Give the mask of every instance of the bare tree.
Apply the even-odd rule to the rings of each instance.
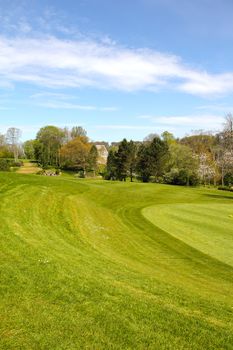
[[[146,136],[143,140],[143,142],[149,142],[153,141],[154,138],[160,138],[159,134],[155,133],[150,133],[150,134]]]
[[[0,134],[0,147],[5,146],[6,142],[5,137],[3,134]]]
[[[223,130],[219,135],[218,133],[219,148],[217,154],[217,163],[221,171],[222,185],[224,185],[224,178],[227,173],[233,173],[233,118],[232,114],[229,113],[225,118],[225,122],[223,125]]]
[[[7,142],[10,146],[14,154],[14,158],[16,162],[18,160],[19,148],[19,141],[22,133],[20,129],[13,127],[12,127],[7,130],[6,137]]]
[[[82,137],[87,137],[87,133],[85,129],[83,127],[79,126],[74,126],[73,128],[72,126],[71,133],[71,138],[74,139],[77,137],[84,136]]]

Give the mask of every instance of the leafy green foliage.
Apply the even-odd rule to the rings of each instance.
[[[142,179],[143,182],[148,182],[152,174],[156,179],[161,176],[162,176],[165,168],[168,154],[168,147],[167,142],[163,141],[158,137],[154,137],[153,140],[142,144],[139,148],[137,159],[137,172]]]
[[[46,126],[42,128],[41,128],[37,134],[36,141],[34,144],[35,156],[38,161],[43,167],[50,166],[58,166],[60,163],[60,150],[64,136],[64,131],[54,126]]]
[[[30,160],[34,160],[35,158],[35,150],[34,146],[35,144],[35,140],[30,140],[26,141],[23,145],[23,147],[26,158]]]
[[[93,172],[94,176],[96,174],[97,168],[98,152],[98,151],[95,145],[92,145],[89,152],[88,157],[88,161],[87,159],[88,165],[88,169],[86,169],[90,172]]]
[[[176,143],[172,143],[169,147],[169,160],[167,166],[168,172],[164,175],[164,179],[165,183],[179,185],[198,185],[198,163],[197,159],[194,155],[190,148],[184,145]]]
[[[10,169],[10,161],[8,159],[0,158],[0,171],[9,171]]]
[[[87,136],[80,136],[70,141],[66,144],[62,146],[60,153],[61,157],[61,166],[65,169],[73,170],[77,171],[81,171],[84,177],[85,177],[85,173],[88,168],[89,162],[89,157],[91,146],[86,137]]]

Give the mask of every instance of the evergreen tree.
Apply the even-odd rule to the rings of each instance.
[[[130,179],[131,183],[133,180],[133,172],[135,171],[136,167],[137,148],[137,147],[136,143],[131,140],[128,144],[128,148],[129,152],[128,157],[128,166]]]
[[[93,172],[95,177],[96,174],[97,166],[98,155],[98,151],[95,145],[92,145],[90,151],[89,150],[88,161],[88,170]]]
[[[155,137],[149,145],[149,151],[151,163],[151,167],[152,175],[154,175],[156,179],[160,176],[162,176],[165,169],[166,163],[168,159],[168,147],[167,142],[162,140],[158,137]]]
[[[137,156],[136,170],[139,175],[142,179],[143,182],[148,182],[152,174],[151,165],[151,159],[149,151],[149,148],[147,144],[144,143],[140,145]]]
[[[107,164],[106,169],[107,173],[106,175],[106,179],[111,180],[116,180],[117,178],[117,162],[116,151],[112,149],[110,149],[107,160]]]
[[[120,142],[118,150],[116,154],[116,175],[118,180],[122,181],[122,180],[126,181],[127,173],[128,175],[129,165],[129,147],[128,143],[126,139],[124,139]]]
[[[151,176],[155,176],[156,180],[160,176],[162,176],[165,169],[167,159],[168,155],[168,146],[166,142],[162,140],[157,136],[150,142],[145,142],[140,146],[137,157],[137,166],[136,168],[138,173],[141,177],[143,182],[148,182]]]

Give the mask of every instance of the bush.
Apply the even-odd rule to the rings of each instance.
[[[198,186],[200,184],[200,180],[197,174],[192,174],[189,179],[189,185],[192,186]]]
[[[194,173],[193,172],[190,176],[188,173],[185,169],[181,169],[173,168],[170,172],[166,173],[163,178],[163,182],[167,184],[178,185],[184,186],[188,184],[191,186],[196,186],[199,184],[199,180],[198,176]]]
[[[0,158],[0,171],[10,171],[10,161],[6,159],[2,158],[1,160]]]
[[[10,164],[11,167],[19,167],[24,166],[24,163],[21,161],[11,161]]]
[[[218,190],[228,191],[233,192],[233,187],[221,186],[220,187],[219,185]]]
[[[233,174],[231,173],[227,173],[224,177],[224,184],[227,186],[231,187],[233,184]]]
[[[44,175],[45,171],[44,170],[40,170],[35,174],[40,175]]]

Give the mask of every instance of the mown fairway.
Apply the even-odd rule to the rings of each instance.
[[[184,349],[233,349],[233,194],[207,189],[193,189],[152,184],[126,183],[83,180],[76,180],[71,177],[52,178],[29,175],[0,173],[1,290],[1,349],[68,349],[143,349],[167,350]]]

